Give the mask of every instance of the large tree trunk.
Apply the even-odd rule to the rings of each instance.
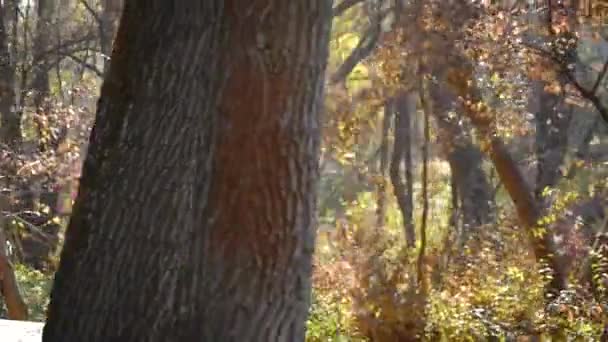
[[[9,17],[8,13],[12,6],[8,5],[13,3],[10,1],[6,1],[0,5],[0,143],[4,143],[10,146],[16,146],[20,143],[21,137],[21,118],[15,109],[15,68],[10,51],[9,44],[8,25],[7,20]]]
[[[110,69],[105,79],[78,194],[54,284],[43,341],[303,341],[310,298],[320,134],[319,115],[323,99],[323,85],[330,29],[331,5],[330,0],[254,1],[217,0],[203,1],[128,0],[115,40]]]

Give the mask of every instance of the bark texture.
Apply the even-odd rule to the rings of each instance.
[[[331,0],[274,1],[270,0],[225,0],[199,1],[127,0],[114,45],[110,68],[104,83],[79,190],[51,297],[43,341],[303,341],[310,297],[320,134],[319,120],[331,22]]]

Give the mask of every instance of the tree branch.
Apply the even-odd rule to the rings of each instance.
[[[593,86],[591,92],[596,93],[605,75],[608,70],[608,60],[606,60],[600,73],[599,73],[594,85]]]
[[[339,83],[348,77],[348,76],[356,66],[358,64],[372,53],[379,39],[380,31],[372,26],[366,33],[363,38],[346,59],[344,62],[331,77],[330,82],[333,84]]]
[[[552,60],[559,68],[561,73],[568,79],[569,83],[573,85],[584,98],[591,102],[602,118],[604,122],[608,124],[608,107],[603,104],[601,98],[597,95],[597,91],[605,75],[608,71],[608,61],[606,61],[594,84],[594,86],[590,89],[585,88],[576,78],[574,74],[570,70],[567,64],[562,60],[549,51],[546,50],[533,44],[528,44],[524,43],[524,45],[539,54]]]
[[[98,12],[86,1],[88,0],[79,0],[79,1],[87,11],[97,22],[100,27],[103,23],[103,21],[100,16]]]
[[[340,4],[336,5],[332,10],[332,17],[336,17],[341,15],[349,9],[360,3],[364,2],[366,0],[343,0]]]
[[[104,74],[103,73],[98,67],[90,63],[89,63],[82,59],[72,54],[66,54],[65,57],[67,57],[78,63],[85,68],[95,73],[98,77],[102,78]]]
[[[566,70],[564,73],[572,85],[578,90],[581,95],[592,103],[601,116],[604,121],[608,124],[608,109],[603,104],[600,97],[593,91],[589,90],[582,86],[570,72]]]

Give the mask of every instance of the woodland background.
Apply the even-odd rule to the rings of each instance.
[[[550,1],[344,0],[335,2],[326,90],[318,213],[319,226],[315,256],[313,302],[308,323],[308,341],[511,340],[551,336],[555,339],[597,340],[605,327],[608,293],[608,76],[608,3],[604,1]],[[4,0],[0,2],[0,276],[3,298],[2,317],[44,321],[49,291],[75,193],[103,76],[122,6],[121,0]]]

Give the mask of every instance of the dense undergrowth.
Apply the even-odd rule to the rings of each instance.
[[[357,341],[361,340],[384,341],[515,341],[535,337],[550,337],[554,340],[596,341],[602,332],[605,308],[601,303],[605,289],[602,285],[606,263],[599,253],[587,253],[576,234],[578,228],[562,242],[567,257],[571,258],[571,287],[556,298],[546,298],[544,289],[549,280],[543,266],[536,262],[526,238],[513,217],[502,215],[495,224],[476,228],[467,243],[454,241],[447,220],[447,195],[439,189],[431,204],[433,210],[427,230],[429,239],[423,264],[423,279],[417,279],[418,249],[406,249],[397,207],[390,199],[385,227],[378,227],[374,224],[375,206],[373,193],[360,193],[356,201],[348,204],[347,219],[337,224],[334,230],[319,234],[315,263],[314,290],[308,336],[308,341]],[[549,229],[555,229],[569,210],[569,202],[576,202],[572,192],[564,192],[554,203],[553,208],[545,219]],[[580,284],[585,265],[590,265],[594,286]]]

